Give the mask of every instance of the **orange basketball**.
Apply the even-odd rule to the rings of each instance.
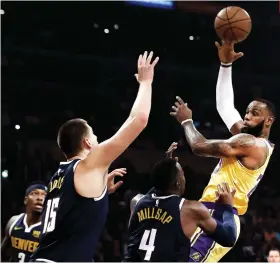
[[[214,24],[215,29],[218,36],[223,40],[227,42],[232,42],[237,43],[245,40],[248,36],[251,30],[252,25],[251,24],[251,19],[248,13],[244,9],[234,6],[230,6],[232,7],[227,7],[221,10],[217,15]]]

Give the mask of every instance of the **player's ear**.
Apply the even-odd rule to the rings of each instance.
[[[25,196],[24,201],[24,205],[27,205],[27,196]]]
[[[266,126],[269,127],[273,124],[274,120],[274,117],[273,116],[269,116],[266,122]]]
[[[88,138],[84,138],[83,142],[87,149],[91,149],[92,148],[92,144]]]

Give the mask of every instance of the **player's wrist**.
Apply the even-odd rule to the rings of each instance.
[[[193,120],[191,119],[187,119],[181,122],[181,126],[185,126],[184,125],[189,123],[193,123]]]
[[[232,62],[229,63],[221,62],[221,67],[226,68],[232,67]]]

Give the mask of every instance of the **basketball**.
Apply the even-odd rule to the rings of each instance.
[[[214,26],[217,34],[220,38],[226,42],[232,42],[236,43],[241,42],[247,38],[251,30],[251,19],[248,13],[244,9],[234,6],[230,6],[232,7],[227,7],[221,10],[217,15],[215,19]]]

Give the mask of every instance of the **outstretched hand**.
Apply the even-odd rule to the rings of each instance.
[[[178,157],[175,157],[173,158],[173,153],[177,148],[178,143],[177,142],[173,142],[169,147],[167,151],[166,152],[166,157],[171,159],[174,159],[177,163],[178,161]]]
[[[138,61],[138,74],[135,74],[135,76],[137,80],[139,83],[144,82],[148,82],[152,83],[154,76],[154,68],[158,62],[159,61],[159,57],[156,57],[152,63],[153,53],[153,51],[150,52],[148,56],[147,50],[146,52],[145,50],[144,54],[139,56]]]
[[[176,96],[177,101],[173,107],[172,105],[172,109],[173,111],[169,114],[174,117],[175,117],[178,122],[181,123],[185,120],[192,119],[192,113],[191,109],[187,106],[187,103],[183,103],[185,102],[178,96]]]
[[[127,172],[126,173],[126,168],[119,168],[114,170],[110,173],[108,175],[107,186],[109,194],[110,193],[114,193],[123,183],[123,181],[120,181],[116,183],[114,181],[115,177],[118,176],[123,177]]]
[[[244,55],[242,52],[240,52],[236,53],[234,50],[234,43],[228,43],[224,41],[223,40],[221,46],[216,40],[215,44],[218,50],[218,54],[219,58],[222,63],[231,63],[235,61]]]

